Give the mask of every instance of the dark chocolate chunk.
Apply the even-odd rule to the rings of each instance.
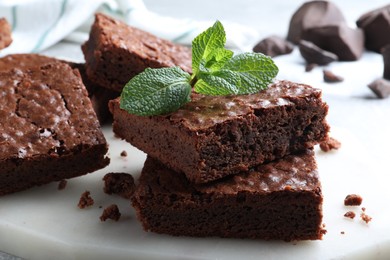
[[[389,44],[385,46],[381,49],[382,57],[383,55],[384,68],[383,77],[386,79],[390,80],[390,44]]]
[[[262,53],[271,57],[275,57],[280,55],[287,54],[291,53],[293,51],[294,45],[290,42],[286,40],[285,39],[275,35],[272,35],[262,40],[253,47],[253,51],[255,52]]]
[[[353,29],[349,27],[345,24],[341,24],[337,25],[332,25],[313,28],[304,31],[302,35],[302,39],[309,41],[313,43],[322,49],[336,54],[341,61],[352,61],[356,60],[360,58],[364,50],[364,32],[360,29]]]
[[[298,44],[301,39],[302,33],[307,30],[314,27],[320,27],[330,25],[336,25],[341,23],[345,23],[345,19],[341,11],[334,3],[326,1],[313,1],[305,3],[295,12],[290,21],[288,34],[286,39],[296,44]]]
[[[365,45],[366,49],[378,52],[380,52],[382,47],[390,43],[390,5],[387,5],[374,10],[373,10],[362,15],[360,17],[356,22],[357,26],[363,29],[365,36]]]
[[[390,96],[390,81],[389,81],[385,79],[381,78],[375,80],[367,86],[375,93],[375,94],[377,97],[382,99],[387,98]]]
[[[334,61],[338,61],[338,56],[333,53],[324,50],[320,48],[316,45],[311,42],[303,40],[302,39],[299,43],[299,50],[302,56],[306,61],[309,64],[311,64],[326,65]]]
[[[312,63],[308,64],[305,66],[305,71],[308,72],[312,71],[314,68],[318,66],[318,64]]]
[[[340,76],[339,76],[328,70],[323,70],[323,77],[325,82],[329,83],[333,83],[342,82],[344,79]]]
[[[354,194],[349,194],[349,196],[348,194],[344,200],[344,205],[347,206],[357,206],[361,205],[363,199],[360,195]]]

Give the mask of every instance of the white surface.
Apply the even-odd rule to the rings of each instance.
[[[376,100],[366,85],[382,74],[382,58],[379,54],[367,53],[357,62],[334,63],[328,68],[346,78],[344,82],[336,84],[326,84],[322,82],[322,68],[317,68],[308,74],[304,72],[303,61],[296,49],[293,54],[276,58],[280,71],[278,78],[307,83],[324,90],[324,98],[330,106],[328,119],[332,127],[332,136],[342,141],[342,149],[329,153],[317,152],[317,158],[324,196],[324,222],[328,231],[323,240],[292,243],[273,241],[175,237],[144,232],[136,218],[129,202],[119,197],[103,194],[101,178],[108,172],[128,172],[137,177],[142,166],[145,155],[124,142],[113,137],[109,125],[104,129],[110,148],[111,165],[95,173],[68,181],[67,189],[59,191],[56,183],[0,198],[0,250],[29,259],[240,259],[386,259],[390,258],[390,209],[388,205],[390,198],[388,161],[390,142],[390,99]],[[255,1],[240,1],[240,8],[232,1],[219,8],[221,15],[246,24],[254,24],[267,36],[269,31],[284,35],[287,29],[288,19],[301,1],[275,1],[265,7]],[[202,18],[211,18],[211,10],[198,11],[208,3],[213,7],[214,2],[202,0],[193,6],[184,8],[172,0],[166,0],[164,6],[150,5],[158,1],[147,0],[147,6],[163,13],[176,12],[178,16],[198,14]],[[370,8],[383,5],[383,1],[344,1],[339,3],[348,19],[353,22],[359,14]],[[363,196],[363,206],[367,208],[366,213],[374,218],[367,224],[360,220],[361,207],[351,208],[343,206],[345,195],[355,193]],[[63,43],[48,50],[47,54],[83,60],[78,47]],[[122,217],[119,222],[100,222],[99,218],[103,209],[112,203],[118,204]],[[93,207],[81,210],[77,208],[80,194],[89,189],[96,203]],[[358,216],[353,220],[343,218],[344,213],[352,209]],[[125,149],[129,155],[124,158],[118,154]],[[275,17],[275,10],[279,10],[281,14]],[[225,10],[235,10],[229,13]]]

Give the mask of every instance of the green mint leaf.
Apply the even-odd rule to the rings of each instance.
[[[231,51],[224,48],[218,48],[211,53],[207,56],[203,66],[210,71],[216,71],[222,68],[225,64],[228,61],[232,58],[234,53]],[[202,68],[199,69],[202,70]]]
[[[146,116],[170,113],[180,108],[181,106],[190,101],[191,86],[189,83],[190,79],[190,75],[177,67],[168,68],[152,69],[148,68],[143,72],[131,79],[125,86],[121,95],[120,108],[125,110],[132,114]]]
[[[220,48],[224,48],[226,40],[226,35],[224,29],[222,25],[219,21],[216,21],[213,26],[209,28],[196,37],[192,42],[192,67],[193,75],[196,76],[199,70],[200,64],[203,60],[207,62],[206,58],[212,53],[216,50]]]
[[[208,73],[202,73],[197,76],[199,77],[194,87],[196,92],[201,94],[210,95],[224,95],[237,94],[239,91],[238,87],[240,84],[240,77],[233,72],[228,70],[221,70],[216,72]]]
[[[240,79],[240,85],[237,86],[239,90],[237,94],[246,94],[255,93],[262,89],[266,89],[278,72],[278,69],[271,58],[260,53],[244,53],[234,56],[233,58],[226,62],[222,69],[223,70],[229,70],[235,73]]]

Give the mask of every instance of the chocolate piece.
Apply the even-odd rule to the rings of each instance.
[[[107,144],[78,71],[63,63],[58,62],[25,70],[14,69],[7,72],[0,72],[0,133],[0,191],[0,195],[23,190],[31,187],[78,176],[93,172],[104,167],[109,164],[109,159],[105,155],[108,149]]]
[[[113,19],[103,14],[96,14],[94,23],[91,28],[89,40],[83,44],[82,49],[85,57],[88,77],[98,85],[115,91],[120,92],[126,83],[133,77],[148,68],[155,68],[179,66],[185,71],[190,72],[192,67],[191,50],[188,48],[157,37],[151,34],[130,26],[118,20]]]
[[[115,204],[113,204],[104,209],[102,215],[100,216],[100,220],[102,221],[106,221],[107,219],[111,219],[115,221],[117,221],[120,219],[121,215],[120,211],[119,210],[117,205]]]
[[[352,219],[354,219],[356,215],[354,212],[350,211],[349,211],[345,213],[344,216],[344,217]]]
[[[384,6],[366,13],[359,17],[356,23],[358,27],[363,29],[365,36],[365,45],[366,49],[371,50],[376,52],[380,52],[382,47],[386,45],[390,44],[390,5]]]
[[[205,96],[198,94],[192,94],[192,101],[173,113],[166,115],[146,117],[133,115],[120,108],[120,100],[116,99],[109,102],[110,110],[114,117],[113,129],[115,134],[151,156],[157,159],[178,172],[183,171],[192,182],[203,183],[218,179],[241,171],[262,163],[274,160],[295,152],[301,151],[322,141],[326,138],[329,127],[325,119],[329,107],[321,99],[321,91],[306,85],[285,81],[279,81],[271,84],[268,89],[250,95],[224,96]]]
[[[280,55],[287,54],[291,53],[293,51],[294,45],[283,38],[280,37],[275,35],[272,35],[262,40],[253,47],[253,51],[258,53],[262,53],[271,57],[275,57]]]
[[[338,60],[338,56],[333,53],[324,50],[312,43],[304,40],[299,41],[299,50],[302,56],[308,64],[311,64],[326,65],[334,61]]]
[[[132,203],[145,230],[179,236],[197,236],[201,237],[212,236],[244,238],[275,239],[289,241],[294,240],[321,239],[325,232],[322,227],[322,194],[313,151],[308,151],[298,155],[290,155],[280,160],[259,166],[249,171],[204,185],[194,185],[189,182],[184,175],[173,171],[154,159],[148,157],[143,168],[137,189],[132,199]]]
[[[318,66],[318,64],[310,63],[312,64],[307,64],[305,67],[305,71],[308,72],[312,71],[312,70]]]
[[[331,137],[329,137],[324,141],[320,143],[320,149],[325,152],[327,152],[331,150],[336,149],[336,150],[340,148],[341,147],[341,143],[337,140]]]
[[[105,184],[104,188],[104,192],[108,194],[115,194],[119,195],[124,198],[129,199],[131,198],[134,192],[135,188],[134,178],[130,174],[124,173],[107,173],[103,178],[103,180]]]
[[[80,209],[84,209],[84,208],[92,206],[94,203],[94,201],[90,195],[90,191],[85,191],[85,192],[81,194],[79,201],[78,206]]]
[[[347,206],[357,206],[361,205],[362,201],[363,200],[361,196],[356,194],[349,194],[349,196],[348,194],[344,200],[344,205]]]
[[[62,190],[65,189],[66,185],[67,185],[67,181],[65,180],[61,180],[58,184],[58,190]]]
[[[12,42],[11,31],[11,27],[5,18],[0,18],[0,50],[5,48],[9,46]]]
[[[108,109],[108,101],[117,97],[121,94],[118,92],[103,88],[92,82],[88,78],[85,71],[85,64],[69,62],[38,54],[13,54],[0,58],[0,71],[8,71],[17,68],[23,70],[29,69],[31,68],[45,66],[43,65],[54,63],[65,63],[79,70],[83,83],[87,89],[88,93],[88,97],[90,98],[93,108],[98,118],[100,123],[102,124],[112,119],[112,116]]]
[[[305,3],[301,6],[297,10],[292,17],[290,21],[287,39],[288,40],[296,44],[298,44],[302,37],[302,33],[311,28],[315,27],[319,27],[331,25],[336,25],[341,23],[345,23],[345,19],[342,13],[338,7],[334,3],[327,1],[311,1]]]
[[[383,58],[384,66],[383,78],[390,80],[390,44],[389,44],[387,45],[386,45],[381,49],[381,53]]]
[[[364,49],[364,32],[360,29],[353,29],[349,27],[345,24],[338,24],[312,28],[304,31],[302,35],[302,39],[312,42],[320,48],[324,50],[328,51],[337,55],[340,61],[354,61],[359,59],[363,53]]]
[[[377,97],[382,99],[387,98],[390,96],[390,81],[380,78],[381,79],[377,79],[368,85],[369,88],[374,92]]]
[[[335,74],[329,70],[325,70],[324,68],[323,73],[323,78],[325,82],[330,83],[335,83],[342,82],[344,79],[342,77]]]
[[[121,157],[127,157],[127,153],[124,149],[120,154]]]

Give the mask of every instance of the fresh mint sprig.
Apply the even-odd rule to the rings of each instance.
[[[224,95],[251,94],[267,88],[269,84],[278,73],[278,69],[270,57],[264,55],[259,53],[242,53],[234,56],[232,51],[225,49],[226,35],[222,24],[217,20],[214,25],[196,37],[192,43],[192,75],[185,72],[178,67],[153,69],[147,69],[130,80],[125,86],[121,95],[120,107],[130,113],[143,116],[166,114],[175,111],[190,100],[191,91],[193,86],[195,92],[207,95]]]

